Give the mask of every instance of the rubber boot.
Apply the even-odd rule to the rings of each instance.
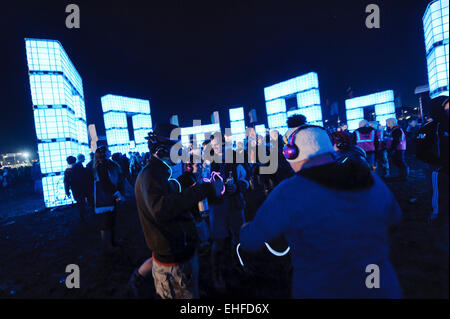
[[[141,299],[156,299],[156,292],[154,284],[154,280],[152,276],[148,278],[141,275],[138,270],[138,267],[132,274],[127,286],[127,290],[133,297]]]

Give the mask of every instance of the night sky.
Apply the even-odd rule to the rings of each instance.
[[[418,101],[414,94],[414,87],[428,83],[422,25],[422,17],[428,2],[423,0],[311,1],[227,1],[217,0],[205,2],[173,0],[158,1],[152,4],[128,1],[75,1],[20,1],[16,4],[1,3],[0,33],[2,41],[0,64],[0,91],[2,98],[0,122],[0,153],[37,150],[24,42],[24,37],[56,39],[60,41],[83,79],[88,124],[96,123],[98,134],[104,134],[100,97],[109,93],[150,100],[153,123],[167,121],[172,114],[179,114],[182,126],[191,126],[194,118],[209,124],[212,111],[220,110],[222,125],[228,124],[228,107],[245,106],[246,113],[252,108],[256,108],[260,122],[266,120],[263,88],[311,71],[318,72],[322,104],[324,108],[326,99],[339,102],[342,113],[347,87],[352,86],[354,97],[393,88],[404,106],[416,106]],[[71,3],[79,4],[81,13],[81,29],[67,29],[65,25],[65,6]],[[381,29],[367,29],[365,7],[371,3],[379,4],[381,11]]]

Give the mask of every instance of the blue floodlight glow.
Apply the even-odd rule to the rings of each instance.
[[[268,125],[271,130],[276,129],[283,135],[287,130],[287,126],[286,121],[287,117],[297,114],[301,114],[306,116],[308,123],[323,126],[318,77],[314,71],[306,74],[265,88],[264,91],[266,103],[266,110],[268,117]],[[286,99],[295,97],[297,102],[297,109],[286,110]]]
[[[435,0],[430,3],[427,8],[423,17],[423,23],[425,39],[425,43],[427,62],[428,74],[430,97],[433,98],[444,92],[448,94],[449,88],[449,0]]]
[[[389,118],[396,118],[395,112],[394,93],[391,89],[386,91],[378,92],[373,94],[357,97],[351,99],[347,99],[345,102],[347,119],[347,125],[349,130],[356,130],[359,126],[359,122],[364,119],[364,108],[373,106],[375,110],[376,119],[381,125],[386,126],[385,120]]]
[[[239,107],[237,108],[233,108],[229,109],[230,123],[230,127],[233,141],[235,142],[242,141],[245,139],[245,130],[244,109],[243,107]]]
[[[30,85],[36,133],[38,142],[38,152],[42,177],[44,201],[46,207],[53,207],[70,204],[72,200],[66,197],[63,180],[63,173],[67,166],[66,158],[71,155],[84,154],[87,159],[89,151],[84,97],[82,80],[61,44],[55,40],[33,39],[25,39],[26,52],[29,72]]]
[[[101,98],[102,107],[104,114],[104,118],[108,147],[112,153],[120,152],[126,154],[131,151],[141,152],[148,152],[147,142],[145,138],[152,129],[152,119],[150,113],[150,104],[148,100],[139,99],[109,94]],[[135,140],[130,142],[127,118],[131,116]]]

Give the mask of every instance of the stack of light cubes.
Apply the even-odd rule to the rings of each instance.
[[[359,127],[359,122],[364,119],[364,108],[369,107],[374,107],[375,109],[376,120],[382,125],[385,126],[386,124],[386,119],[391,118],[396,118],[395,112],[394,93],[391,89],[386,91],[378,92],[373,94],[347,99],[345,102],[348,129],[352,131]]]
[[[129,151],[142,153],[148,151],[147,141],[145,138],[152,129],[152,120],[150,112],[150,104],[148,100],[139,99],[109,94],[101,98],[102,109],[103,109],[106,134],[109,149],[112,153],[117,153],[128,154]],[[132,121],[134,136],[134,141],[130,141],[127,117],[131,117]]]
[[[38,147],[38,151],[41,169],[44,200],[46,207],[53,207],[70,204],[72,200],[66,197],[63,182],[64,171],[67,166],[66,157],[84,154],[87,159],[89,150],[83,87],[82,80],[61,44],[55,40],[33,39],[25,39],[30,85]]]
[[[232,136],[233,143],[242,142],[245,140],[246,131],[244,116],[244,109],[243,107],[239,107],[237,108],[233,108],[229,109],[230,125],[231,132]]]
[[[449,0],[437,0],[431,2],[426,9],[423,19],[424,32],[429,84],[430,97],[433,98],[443,93],[448,94],[449,88]]]
[[[276,129],[283,135],[287,132],[287,126],[286,122],[288,117],[295,114],[301,114],[306,116],[308,123],[323,126],[321,109],[318,76],[314,71],[306,74],[265,88],[264,90],[268,120],[268,125],[271,130]],[[295,97],[297,102],[297,109],[286,111],[286,99]]]

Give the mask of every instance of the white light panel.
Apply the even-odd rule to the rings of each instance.
[[[286,118],[295,114],[301,114],[305,115],[309,124],[323,125],[318,78],[317,72],[310,72],[310,73],[273,85],[264,89],[266,104],[266,110],[268,117],[268,124],[270,129],[280,129],[283,131],[287,130]],[[297,105],[297,109],[286,111],[286,99],[296,96]]]
[[[266,135],[266,131],[265,126],[264,124],[259,124],[261,125],[255,125],[255,132],[259,135],[264,136]]]
[[[199,125],[191,127],[184,127],[180,129],[181,138],[181,142],[183,146],[189,146],[189,136],[191,135],[195,135],[196,137],[196,142],[198,146],[202,144],[202,143],[205,139],[209,139],[210,135],[217,132],[221,132],[220,124],[219,123],[215,123],[213,124],[203,125]]]
[[[101,97],[102,108],[104,113],[104,117],[107,141],[112,153],[118,152],[127,154],[131,151],[135,151],[144,152],[148,151],[147,142],[145,138],[152,129],[152,119],[150,113],[150,104],[148,100],[139,99],[109,94]],[[130,141],[129,136],[127,118],[131,116],[135,141]],[[130,142],[134,143],[134,147],[132,150]]]
[[[376,120],[380,122],[381,125],[385,126],[385,120],[388,118],[396,118],[395,113],[394,92],[391,90],[384,91],[375,93],[368,95],[345,100],[347,120],[348,129],[352,131],[359,128],[359,122],[364,119],[364,108],[373,106],[375,109]]]
[[[73,65],[61,44],[54,40],[32,39],[25,39],[32,103],[33,103],[36,134],[38,141],[38,149],[42,178],[44,200],[46,207],[54,207],[72,203],[71,199],[66,198],[63,183],[63,173],[67,166],[66,159],[69,155],[76,156],[81,153],[87,158],[89,151],[82,79]]]
[[[290,95],[313,88],[319,88],[318,82],[318,78],[317,73],[311,71],[310,73],[300,76],[265,88],[264,91],[266,102],[280,97],[284,97]]]
[[[444,92],[448,94],[449,88],[449,0],[436,0],[429,3],[427,8],[423,17],[423,23],[425,39],[425,45],[427,61],[428,74],[430,97],[433,98]]]

